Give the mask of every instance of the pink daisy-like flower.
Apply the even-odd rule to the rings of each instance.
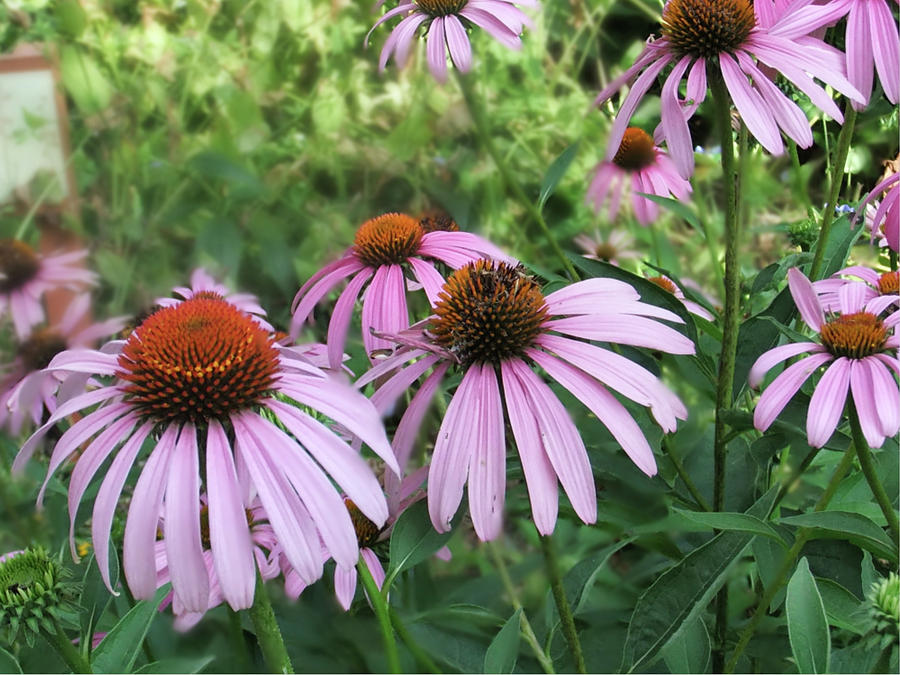
[[[840,311],[840,289],[847,284],[862,284],[863,301],[867,302],[879,296],[886,296],[891,298],[900,305],[900,298],[898,286],[898,279],[900,275],[896,270],[883,273],[861,266],[851,266],[836,273],[830,278],[814,282],[813,286],[818,296],[823,310],[827,313]]]
[[[187,611],[173,591],[166,597],[160,607],[161,611],[171,604],[175,618],[175,628],[180,631],[187,631],[199,622],[207,610],[212,609],[223,603],[225,599],[219,579],[211,547],[209,517],[209,499],[204,495],[201,499],[201,508],[200,512],[201,526],[200,530],[204,561],[209,581],[209,596],[207,608],[203,611]],[[255,562],[261,578],[265,581],[275,578],[280,574],[280,560],[281,554],[277,539],[258,498],[254,498],[251,506],[245,510],[247,523],[249,527]],[[169,571],[168,552],[165,540],[165,522],[162,518],[158,529],[164,535],[155,543],[155,556],[158,588],[171,581],[171,575]]]
[[[680,200],[686,199],[692,190],[690,183],[679,175],[677,168],[667,154],[655,145],[649,134],[637,127],[630,127],[625,130],[618,149],[612,158],[598,164],[586,195],[587,203],[593,202],[597,213],[601,212],[604,205],[609,198],[608,221],[615,221],[618,214],[623,194],[630,185],[631,201],[636,219],[645,226],[653,222],[659,215],[659,205],[641,194],[652,194],[667,198],[672,196]]]
[[[58,323],[32,332],[18,347],[15,359],[5,368],[6,374],[0,382],[0,427],[6,426],[13,435],[18,435],[27,416],[36,425],[40,425],[44,410],[54,412],[58,404],[84,391],[88,378],[84,376],[66,377],[64,373],[43,370],[57,354],[69,349],[90,347],[98,340],[120,332],[127,321],[124,317],[111,319],[76,330],[90,311],[90,297],[85,293],[74,299]]]
[[[621,260],[641,258],[641,254],[633,249],[635,242],[631,234],[624,230],[613,230],[605,238],[597,231],[592,237],[582,233],[573,240],[584,252],[584,258],[606,262],[618,267]]]
[[[652,277],[647,277],[647,279],[664,290],[675,296],[685,307],[689,312],[708,321],[714,321],[714,316],[701,305],[691,300],[687,299],[682,289],[671,279],[664,275]]]
[[[866,222],[870,232],[872,242],[879,236],[883,239],[885,245],[896,253],[900,252],[900,173],[894,173],[877,184],[861,203],[856,212],[865,214]],[[870,218],[869,214],[870,206],[874,206],[877,202],[877,207]],[[881,197],[880,202],[876,201]]]
[[[405,16],[391,33],[382,49],[379,61],[379,70],[383,72],[392,54],[398,67],[404,67],[420,26],[424,26],[428,66],[433,76],[441,83],[447,80],[447,51],[459,72],[468,72],[472,65],[472,51],[466,29],[470,25],[480,27],[506,47],[517,50],[521,48],[520,35],[524,26],[533,27],[532,21],[516,5],[535,8],[540,4],[535,0],[401,0],[399,5],[385,13],[375,24],[366,37],[366,44],[372,31],[386,21],[398,16]]]
[[[881,447],[885,437],[896,435],[900,429],[900,392],[895,378],[900,372],[897,350],[900,344],[896,329],[900,316],[893,298],[884,295],[868,299],[864,283],[845,283],[838,292],[838,313],[827,316],[813,285],[799,270],[793,268],[788,271],[789,288],[802,318],[809,327],[819,332],[819,342],[804,342],[782,345],[766,352],[754,363],[749,375],[750,386],[757,387],[771,368],[789,358],[804,354],[810,354],[788,367],[773,380],[761,395],[754,412],[754,426],[761,431],[766,430],[809,377],[823,366],[827,367],[816,386],[809,404],[806,426],[809,445],[817,448],[825,445],[841,420],[849,393],[852,397],[866,441],[873,447]],[[880,318],[886,310],[891,310],[886,318]]]
[[[333,369],[340,365],[355,302],[366,286],[361,316],[364,347],[370,355],[375,351],[392,347],[392,343],[375,336],[371,332],[394,333],[410,326],[406,296],[408,281],[406,277],[407,269],[424,290],[431,304],[435,303],[444,280],[433,261],[441,261],[453,269],[486,255],[511,262],[497,247],[474,234],[457,231],[424,231],[419,220],[403,214],[388,213],[366,221],[357,231],[354,245],[338,260],[322,268],[303,285],[294,299],[291,333],[295,338],[317,303],[342,280],[349,277],[350,281],[337,300],[329,325],[327,339],[329,362]]]
[[[117,354],[74,349],[57,355],[47,369],[102,375],[110,382],[60,405],[55,414],[25,443],[13,465],[20,472],[49,428],[73,413],[90,409],[64,433],[53,449],[47,476],[38,497],[39,504],[50,477],[76,450],[83,449],[70,479],[69,508],[73,530],[78,506],[92,478],[108,458],[113,456],[96,498],[92,518],[93,545],[104,580],[109,585],[107,554],[111,522],[122,487],[146,440],[154,441],[134,490],[125,526],[124,573],[135,597],[150,598],[158,586],[154,552],[159,518],[165,518],[165,544],[173,591],[186,612],[203,612],[208,606],[210,583],[201,540],[201,490],[208,495],[210,549],[223,596],[235,610],[252,605],[256,573],[252,542],[245,510],[256,493],[287,559],[308,583],[322,574],[319,537],[340,566],[356,565],[358,550],[354,528],[335,483],[372,521],[383,525],[389,513],[379,484],[365,460],[344,440],[297,404],[326,416],[365,443],[396,472],[397,466],[375,407],[364,397],[311,364],[297,351],[282,347],[250,316],[221,298],[200,295],[153,313],[134,330]],[[200,457],[205,458],[205,471],[201,475]]]
[[[849,81],[864,97],[864,103],[853,102],[858,111],[869,101],[873,86],[874,72],[877,71],[885,95],[891,103],[897,104],[900,99],[900,34],[888,0],[831,0],[821,3],[814,3],[810,0],[800,0],[793,22],[808,31],[832,24],[846,15],[847,23],[845,36],[846,68]]]
[[[600,105],[627,83],[633,83],[612,125],[606,160],[615,156],[632,114],[664,69],[671,67],[661,91],[661,135],[681,176],[688,178],[693,174],[694,156],[688,121],[707,96],[707,78],[721,75],[733,102],[750,132],[772,154],[781,154],[784,148],[779,129],[803,148],[812,145],[813,139],[807,118],[799,107],[782,92],[760,67],[767,66],[778,72],[809,97],[812,103],[834,119],[843,121],[842,114],[828,93],[813,81],[813,76],[853,99],[862,102],[861,95],[846,78],[842,54],[821,41],[808,36],[806,28],[794,20],[794,12],[787,13],[767,29],[758,24],[751,0],[667,0],[662,13],[662,37],[648,43],[633,65],[600,93],[595,102]],[[681,99],[679,89],[686,74],[686,98]]]
[[[397,337],[405,345],[358,381],[357,387],[376,380],[382,382],[372,399],[382,411],[433,367],[407,408],[393,442],[398,459],[414,441],[416,430],[435,391],[451,366],[457,366],[463,375],[440,426],[429,470],[427,496],[432,523],[438,531],[448,531],[468,481],[469,507],[475,530],[481,540],[493,540],[501,530],[506,480],[505,419],[509,421],[523,467],[536,527],[543,535],[554,531],[558,507],[557,482],[561,483],[579,517],[588,524],[596,521],[596,491],[586,449],[568,411],[533,367],[539,367],[582,402],[605,425],[635,464],[649,476],[657,472],[653,453],[640,427],[609,389],[649,408],[657,422],[668,432],[688,413],[678,398],[649,371],[609,349],[590,344],[587,340],[625,344],[679,354],[693,354],[695,346],[685,336],[653,318],[681,322],[672,312],[642,302],[633,287],[617,280],[597,278],[575,283],[544,297],[537,283],[520,268],[480,259],[452,273],[444,286],[427,330],[420,325]]]
[[[87,254],[86,250],[67,252],[54,255],[42,255],[23,242],[12,239],[1,239],[0,244],[0,318],[9,312],[18,338],[23,341],[28,335],[32,327],[41,323],[46,319],[41,299],[46,290],[62,287],[81,291],[85,285],[94,285],[97,276],[80,265]]]
[[[226,286],[218,282],[202,268],[197,268],[192,273],[189,287],[175,287],[172,292],[182,298],[157,298],[156,305],[163,307],[169,307],[198,295],[204,295],[214,297],[220,297],[248,314],[252,315],[262,327],[271,332],[275,329],[265,320],[266,312],[261,306],[256,296],[248,293],[234,293]]]

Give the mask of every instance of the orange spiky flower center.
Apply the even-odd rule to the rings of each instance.
[[[900,293],[900,271],[893,271],[891,272],[886,272],[879,277],[878,284],[879,291],[883,295],[891,295]]]
[[[754,10],[751,0],[670,0],[663,9],[662,22],[662,34],[668,38],[675,54],[679,57],[690,55],[696,58],[713,58],[724,52],[732,53],[743,44],[756,24]]]
[[[51,328],[44,328],[34,332],[23,342],[19,346],[17,352],[29,372],[43,370],[57,354],[67,349],[67,342],[59,332]]]
[[[823,344],[830,353],[837,357],[843,356],[848,358],[861,359],[883,351],[885,343],[888,337],[888,330],[877,316],[868,312],[858,312],[838,316],[828,321],[820,330],[820,336]]]
[[[432,321],[431,330],[439,344],[453,353],[465,367],[473,363],[488,363],[497,365],[506,360],[523,356],[526,349],[532,345],[549,313],[539,286],[523,267],[478,260],[455,271],[445,283],[434,311],[436,316]]]
[[[660,275],[655,277],[648,277],[648,280],[664,290],[674,295],[677,289],[676,285],[669,279]]]
[[[352,500],[345,498],[344,503],[350,515],[352,523],[354,527],[360,549],[373,546],[377,541],[382,529],[378,528],[374,523],[365,516]]]
[[[619,148],[612,161],[618,166],[627,171],[638,171],[651,165],[656,161],[656,151],[652,137],[642,129],[635,127],[628,127],[625,132]]]
[[[371,267],[403,263],[410,257],[417,253],[423,234],[419,221],[405,214],[388,213],[369,220],[361,225],[356,234],[354,244],[354,253],[360,261]]]
[[[40,268],[40,261],[32,248],[23,242],[12,239],[2,239],[0,243],[0,292],[9,292],[20,288],[34,278]]]
[[[222,299],[196,296],[177,305],[155,311],[131,333],[118,360],[120,378],[126,381],[126,399],[145,417],[161,422],[205,424],[211,419],[226,420],[230,414],[256,405],[273,387],[278,374],[278,354],[271,337],[248,315]]]
[[[416,4],[427,13],[434,17],[439,16],[444,16],[457,13],[463,9],[469,0],[416,0]]]

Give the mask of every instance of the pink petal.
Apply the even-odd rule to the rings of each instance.
[[[757,430],[766,431],[808,378],[814,372],[822,365],[832,360],[832,356],[827,353],[816,353],[791,365],[780,374],[773,381],[760,397],[754,412],[754,425]]]
[[[348,284],[339,297],[334,307],[327,334],[327,350],[329,367],[333,369],[339,369],[341,365],[345,347],[349,324],[351,320],[354,306],[362,288],[375,271],[370,268],[366,268],[355,275]]]
[[[798,268],[790,268],[787,274],[790,291],[796,305],[805,323],[814,330],[819,331],[825,320],[823,311],[811,282]]]
[[[816,387],[810,401],[807,419],[807,432],[809,444],[813,447],[819,448],[825,445],[833,433],[843,413],[850,382],[850,361],[844,357],[839,357],[828,367]]]
[[[442,83],[446,82],[447,76],[444,29],[445,17],[439,16],[433,19],[429,27],[426,42],[426,47],[427,59],[430,71],[437,81]]]
[[[465,73],[471,69],[472,61],[471,45],[465,30],[459,20],[455,15],[450,14],[445,17],[444,26],[446,35],[446,39],[450,54],[455,65],[460,72]]]
[[[802,342],[800,343],[791,343],[776,347],[762,354],[756,361],[751,368],[748,377],[748,381],[751,387],[755,388],[759,386],[767,372],[777,364],[787,359],[802,353],[811,352],[819,352],[824,351],[822,347],[816,343],[810,342]]]
[[[469,465],[469,482],[468,493],[470,512],[476,533],[482,541],[490,541],[501,533],[505,490],[506,451],[504,433],[504,420],[500,394],[493,366],[488,364],[482,366],[472,365],[469,370],[476,373],[475,387],[476,391],[472,419],[474,445]]]
[[[886,96],[890,102],[896,105],[900,99],[900,55],[898,55],[898,44],[900,40],[897,24],[886,2],[879,0],[871,0],[865,5],[868,10],[875,65]]]

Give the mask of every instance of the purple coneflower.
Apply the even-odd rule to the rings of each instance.
[[[794,23],[809,31],[834,23],[843,17],[847,17],[845,39],[847,76],[852,85],[863,95],[865,104],[869,100],[873,87],[874,71],[878,73],[885,95],[891,103],[897,104],[900,99],[900,34],[888,0],[830,0],[820,3],[813,3],[809,0],[800,0],[801,8],[796,12]],[[854,107],[861,110],[865,105],[854,102]]]
[[[519,267],[479,259],[452,273],[444,286],[427,330],[419,326],[398,337],[406,345],[362,377],[357,385],[384,379],[374,397],[382,410],[430,368],[434,368],[411,401],[400,423],[413,436],[434,392],[452,364],[463,373],[438,432],[428,477],[428,506],[434,527],[447,532],[468,481],[469,506],[476,533],[483,541],[495,538],[500,533],[506,481],[505,418],[509,421],[523,467],[536,526],[543,535],[554,531],[558,507],[557,480],[561,483],[579,517],[588,524],[596,520],[596,491],[585,446],[567,410],[533,367],[539,367],[582,402],[605,425],[635,464],[649,476],[657,472],[653,453],[637,422],[607,387],[640,404],[649,406],[656,421],[668,432],[688,413],[677,397],[649,371],[609,349],[590,344],[587,340],[625,344],[680,354],[694,353],[694,344],[677,331],[649,317],[681,322],[675,314],[642,302],[633,287],[616,280],[596,278],[576,283],[544,296],[536,282]]]
[[[419,220],[405,214],[388,213],[364,222],[356,233],[354,245],[338,260],[322,268],[303,285],[294,299],[291,333],[294,337],[320,300],[344,279],[350,277],[350,282],[337,300],[329,325],[327,340],[330,366],[336,369],[340,364],[354,305],[366,285],[361,318],[364,347],[370,355],[377,350],[391,348],[393,344],[373,335],[372,331],[391,333],[401,331],[410,325],[406,299],[408,270],[424,290],[431,304],[435,303],[444,280],[433,261],[440,261],[454,269],[480,257],[489,256],[510,261],[497,247],[472,233],[456,231],[439,231],[424,232]]]
[[[114,455],[97,494],[92,517],[92,539],[101,572],[108,586],[107,554],[112,518],[123,484],[146,439],[154,440],[130,501],[123,548],[125,577],[136,598],[151,597],[157,587],[154,551],[159,517],[165,517],[165,543],[174,593],[187,612],[203,612],[209,603],[209,579],[201,538],[201,489],[207,493],[210,549],[223,596],[235,610],[252,604],[256,572],[245,508],[256,493],[287,559],[304,579],[311,582],[323,573],[319,537],[340,566],[355,566],[358,556],[355,532],[336,483],[372,521],[383,525],[389,512],[382,491],[366,461],[348,443],[303,408],[323,414],[366,443],[396,472],[397,466],[375,407],[363,396],[312,365],[297,351],[279,346],[254,318],[221,298],[200,295],[153,313],[138,326],[115,354],[88,350],[70,350],[56,356],[47,369],[96,374],[111,378],[107,384],[69,400],[25,443],[13,466],[20,471],[49,428],[71,414],[97,406],[68,428],[54,447],[39,503],[50,477],[77,449],[84,448],[71,476],[69,506],[72,528],[86,487],[107,458]]]
[[[692,190],[690,183],[679,175],[678,170],[667,154],[655,145],[649,134],[637,127],[630,127],[625,130],[618,149],[612,158],[598,164],[586,195],[588,203],[593,202],[596,212],[600,213],[604,204],[609,200],[608,221],[615,221],[618,214],[623,193],[630,185],[631,201],[636,219],[643,225],[649,225],[659,216],[659,205],[641,194],[651,194],[667,198],[672,196],[680,200],[686,199]]]
[[[813,287],[819,297],[819,301],[825,313],[840,312],[840,289],[847,284],[857,284],[861,286],[856,293],[862,293],[862,302],[866,303],[877,297],[886,297],[900,306],[900,297],[898,287],[898,278],[900,274],[896,271],[890,271],[883,273],[861,266],[851,266],[836,273],[830,278],[814,282]]]
[[[660,275],[661,276],[647,277],[647,279],[659,287],[675,296],[685,307],[691,313],[709,321],[714,321],[714,316],[701,305],[687,298],[681,288],[671,279],[668,276]]]
[[[114,318],[78,329],[90,311],[90,297],[83,293],[73,300],[58,323],[33,331],[18,347],[15,359],[5,368],[7,372],[0,383],[0,427],[6,426],[13,435],[18,434],[26,417],[30,417],[35,425],[40,425],[44,410],[54,412],[59,404],[84,391],[88,378],[80,375],[67,378],[64,373],[43,370],[57,354],[69,349],[91,347],[98,339],[105,338],[122,330],[126,322],[124,318]]]
[[[683,177],[688,178],[693,173],[694,159],[688,120],[707,96],[707,78],[721,75],[733,102],[749,130],[767,151],[781,155],[783,147],[779,129],[803,148],[814,142],[808,121],[801,109],[782,92],[759,66],[770,66],[806,94],[817,107],[836,120],[843,121],[841,113],[829,94],[813,81],[815,77],[857,101],[864,100],[846,78],[841,54],[821,41],[807,36],[805,27],[796,23],[791,12],[766,29],[759,25],[751,0],[667,0],[662,13],[662,37],[648,43],[633,65],[600,93],[595,102],[599,104],[608,99],[626,83],[634,83],[620,108],[612,127],[606,159],[610,160],[615,156],[632,115],[661,72],[672,65],[661,91],[661,130],[671,157]],[[679,87],[686,74],[686,99],[680,98]]]
[[[262,327],[268,331],[274,331],[273,327],[265,320],[266,312],[261,306],[256,296],[249,293],[234,293],[226,286],[218,282],[202,268],[197,268],[192,273],[190,281],[190,287],[175,287],[172,292],[182,298],[156,298],[156,304],[161,307],[168,307],[179,303],[183,300],[190,299],[198,295],[210,297],[220,297],[248,314],[252,315]]]
[[[592,237],[582,233],[573,240],[584,252],[584,258],[606,262],[618,267],[621,260],[641,258],[641,254],[633,249],[635,242],[630,233],[625,230],[612,230],[605,238],[597,231]]]
[[[379,70],[383,71],[392,54],[398,66],[404,67],[420,26],[424,26],[428,66],[433,76],[441,83],[447,80],[446,55],[448,51],[455,67],[461,72],[468,72],[472,64],[471,46],[466,30],[469,25],[480,27],[505,46],[517,50],[521,48],[520,34],[524,26],[532,26],[531,19],[515,6],[539,7],[537,0],[401,0],[399,5],[385,13],[375,24],[366,37],[366,43],[372,31],[387,20],[403,15],[403,20],[393,29],[382,50],[379,61]],[[385,0],[380,0],[376,6],[381,6]]]
[[[882,319],[882,315],[895,301],[885,295],[867,300],[863,283],[844,284],[838,292],[839,303],[838,312],[827,316],[812,284],[797,268],[788,270],[789,288],[802,318],[810,328],[819,332],[819,342],[804,342],[782,345],[766,352],[754,363],[749,375],[750,385],[756,387],[771,368],[789,358],[804,354],[810,354],[788,367],[773,380],[761,395],[754,413],[754,424],[758,430],[765,431],[811,375],[828,364],[815,388],[809,404],[806,426],[809,445],[818,448],[826,444],[840,422],[849,393],[855,406],[866,441],[873,447],[881,447],[886,436],[895,436],[900,428],[900,393],[894,376],[900,372],[897,350],[900,340],[894,329],[900,320],[900,310],[895,310]]]
[[[896,253],[900,252],[900,173],[894,173],[877,184],[861,203],[856,212],[865,214],[866,222],[871,234],[871,239],[874,243],[877,236],[880,240],[879,244],[887,247]],[[876,203],[877,207],[870,218],[868,209]],[[876,201],[879,196],[883,197],[880,202]]]
[[[51,255],[42,255],[23,242],[12,239],[1,239],[0,244],[0,318],[9,312],[18,338],[23,341],[28,335],[32,327],[41,323],[46,319],[41,300],[44,293],[49,290],[62,287],[78,290],[95,283],[96,275],[80,266],[81,261],[88,255],[86,250],[73,251]]]

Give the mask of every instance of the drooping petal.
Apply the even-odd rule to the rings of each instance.
[[[503,509],[505,500],[506,458],[503,412],[499,390],[493,365],[488,364],[482,366],[472,365],[470,371],[476,371],[476,398],[470,421],[473,426],[473,447],[469,467],[468,495],[471,516],[476,533],[482,541],[490,541],[501,533]]]
[[[466,32],[458,18],[454,15],[450,14],[445,17],[444,26],[447,45],[454,64],[460,72],[465,73],[471,69],[472,59],[471,46]]]
[[[761,396],[754,411],[754,425],[757,430],[764,431],[768,429],[787,404],[797,392],[810,375],[822,365],[833,359],[829,353],[816,353],[790,366],[777,376]]]
[[[819,352],[824,349],[816,343],[810,342],[802,342],[800,343],[790,343],[776,347],[762,354],[754,363],[750,370],[748,377],[748,382],[752,388],[758,387],[767,372],[777,364],[787,359],[798,355],[802,353],[813,352]]]
[[[445,21],[445,17],[439,16],[433,19],[429,27],[426,42],[427,59],[430,71],[437,81],[442,83],[446,82],[447,76],[447,70],[445,46],[445,33],[444,29]]]
[[[812,329],[818,331],[825,322],[824,314],[812,284],[806,276],[797,268],[789,268],[787,275],[791,294],[804,322]]]
[[[813,447],[821,447],[825,445],[835,430],[844,410],[850,379],[850,360],[845,357],[839,357],[829,366],[816,386],[810,401],[806,425],[809,444]]]
[[[852,359],[849,364],[850,372],[850,385],[853,402],[857,412],[860,425],[867,443],[871,447],[878,448],[883,444],[885,436],[882,432],[882,425],[879,413],[879,403],[875,396],[875,387],[869,367],[869,359]]]
[[[334,307],[327,334],[327,351],[329,367],[333,369],[340,369],[349,326],[354,306],[362,288],[374,272],[371,268],[366,268],[358,273],[353,277],[339,297]]]
[[[350,608],[355,594],[357,582],[357,573],[356,568],[352,566],[348,567],[337,565],[334,572],[334,580],[335,594],[342,608],[347,612]]]

